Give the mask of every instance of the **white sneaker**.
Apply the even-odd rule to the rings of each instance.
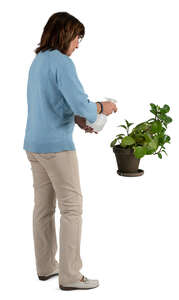
[[[60,283],[60,289],[65,290],[84,289],[90,289],[95,288],[99,286],[99,281],[97,280],[88,279],[87,277],[83,276],[82,279],[76,282],[71,283],[62,285]]]

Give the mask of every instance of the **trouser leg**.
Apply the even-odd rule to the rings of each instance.
[[[66,151],[60,152],[55,153],[51,158],[45,154],[37,154],[36,156],[44,167],[47,172],[49,177],[51,181],[56,194],[61,215],[60,220],[59,245],[60,246],[59,257],[59,284],[63,284],[72,282],[80,280],[82,277],[80,270],[82,267],[82,262],[80,254],[81,233],[82,221],[82,196],[79,176],[78,161],[75,149],[70,151]]]
[[[39,161],[35,157],[32,152],[26,152],[29,160],[31,164],[31,168],[33,176],[34,199],[33,218],[33,234],[34,244],[36,263],[36,267],[38,275],[47,275],[52,272],[58,267],[58,263],[55,257],[57,249],[57,245],[55,225],[55,217],[56,199],[56,195],[49,177],[46,171]]]

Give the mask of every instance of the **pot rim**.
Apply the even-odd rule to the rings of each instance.
[[[134,151],[134,149],[130,148],[124,148],[119,145],[115,145],[112,147],[114,152],[118,152],[133,153]]]

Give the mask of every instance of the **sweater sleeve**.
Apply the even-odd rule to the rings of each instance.
[[[85,118],[91,123],[95,122],[97,118],[97,106],[95,102],[91,102],[88,98],[88,96],[85,92],[83,87],[78,77],[75,66],[72,60],[68,58],[64,63],[61,68],[57,68],[57,84],[58,88],[64,97],[66,101],[69,105],[74,114]]]

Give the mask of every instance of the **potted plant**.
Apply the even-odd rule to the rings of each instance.
[[[119,125],[116,127],[122,127],[126,129],[127,133],[126,135],[121,133],[115,136],[116,137],[110,144],[116,157],[118,167],[117,174],[124,176],[138,176],[143,175],[144,171],[138,168],[140,159],[146,155],[156,155],[162,160],[162,151],[167,155],[164,144],[166,143],[170,143],[170,137],[166,133],[167,125],[172,122],[172,118],[167,115],[170,109],[169,105],[165,104],[163,107],[150,103],[151,108],[150,111],[154,116],[154,117],[150,119],[135,126],[129,134],[129,127],[135,123],[130,123],[125,119],[126,125]],[[119,144],[116,143],[119,142]]]

